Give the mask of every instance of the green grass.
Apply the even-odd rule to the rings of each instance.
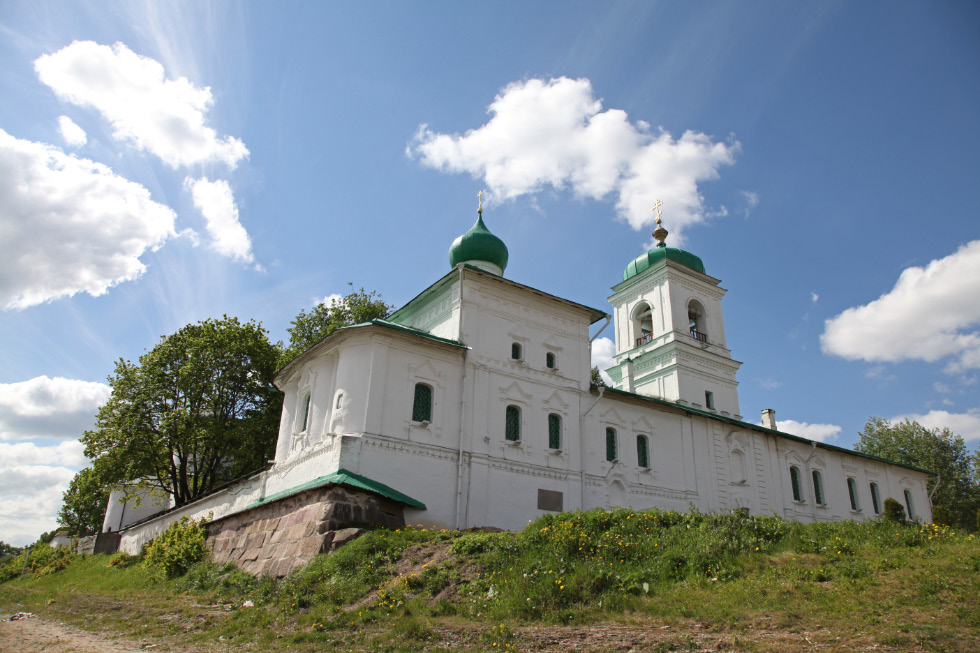
[[[149,572],[128,556],[68,556],[37,553],[38,566],[24,579],[0,583],[0,611],[29,610],[64,620],[85,621],[95,613],[101,626],[138,637],[159,639],[174,646],[216,643],[270,650],[361,650],[365,651],[522,650],[537,646],[547,649],[547,633],[573,631],[590,634],[616,628],[611,637],[638,637],[637,650],[698,650],[716,645],[741,650],[804,650],[817,643],[834,650],[877,647],[881,649],[970,650],[980,638],[980,544],[975,536],[932,525],[899,525],[881,522],[800,525],[774,517],[620,510],[556,514],[541,519],[517,533],[465,533],[414,528],[373,531],[284,579],[254,578],[229,566],[200,563],[175,580]],[[19,573],[23,557],[10,563]]]

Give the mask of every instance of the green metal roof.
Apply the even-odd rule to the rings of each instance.
[[[483,221],[481,211],[476,222],[470,230],[455,239],[449,250],[449,262],[454,269],[458,263],[465,263],[471,261],[486,261],[497,266],[503,271],[506,267],[509,256],[507,248],[503,241],[488,230]]]
[[[688,251],[661,245],[656,248],[637,257],[628,264],[623,274],[623,281],[627,280],[649,268],[655,266],[668,259],[686,266],[702,274],[706,274],[704,265],[701,259]]]
[[[368,491],[417,509],[426,510],[426,505],[388,486],[340,468],[338,471],[332,474],[318,478],[290,489],[267,496],[255,503],[248,506],[243,510],[248,510],[263,505],[309,490],[329,485],[343,485]]]
[[[813,440],[787,433],[716,414],[708,411],[698,409],[655,397],[651,397],[610,387],[606,387],[604,391],[607,394],[618,395],[670,407],[735,425],[739,427],[771,434],[776,436],[810,445],[814,444],[819,448],[845,453],[898,466],[933,476],[938,476],[935,472],[929,470],[841,447]],[[598,391],[594,386],[592,391]]]

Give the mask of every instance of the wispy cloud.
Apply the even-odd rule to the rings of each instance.
[[[980,409],[973,408],[964,413],[951,413],[945,410],[932,410],[924,414],[907,414],[894,417],[889,420],[893,423],[908,419],[914,421],[929,429],[936,429],[948,428],[954,433],[969,441],[980,441]]]
[[[208,162],[221,162],[232,168],[250,153],[241,140],[230,136],[220,137],[207,123],[207,115],[214,100],[209,87],[197,87],[185,78],[166,79],[164,68],[158,61],[134,53],[123,42],[108,46],[89,41],[76,41],[57,52],[40,56],[35,62],[35,69],[41,81],[53,89],[59,97],[76,105],[95,107],[112,126],[116,138],[152,153],[173,168]]]
[[[737,142],[721,143],[702,133],[687,130],[678,139],[662,129],[651,131],[647,123],[630,121],[624,110],[602,108],[602,101],[594,96],[590,80],[561,78],[547,80],[535,79],[510,84],[499,93],[489,107],[487,123],[464,134],[441,134],[422,124],[406,151],[424,165],[447,173],[467,173],[486,182],[494,199],[505,200],[536,193],[548,186],[558,189],[569,187],[576,196],[595,199],[614,198],[618,214],[637,230],[655,223],[651,208],[657,199],[663,200],[666,221],[677,243],[685,227],[704,221],[711,211],[706,206],[698,184],[718,177],[720,168],[733,164],[740,147]]]
[[[211,238],[211,248],[223,255],[247,263],[254,260],[249,235],[239,220],[239,214],[231,188],[228,182],[224,180],[209,181],[206,177],[194,180],[187,178],[184,185],[191,189],[194,205],[201,211],[206,223],[206,229]]]
[[[87,137],[86,132],[67,116],[61,115],[58,120],[59,124],[59,130],[68,145],[75,147],[79,147],[87,143]]]

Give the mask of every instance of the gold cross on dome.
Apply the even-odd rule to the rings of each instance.
[[[478,212],[482,214],[482,196],[485,192],[486,191],[482,190],[478,192],[478,201],[479,203],[478,208]]]
[[[660,208],[663,204],[661,200],[657,199],[652,209],[652,211],[656,213],[656,221],[659,227],[661,223],[662,212],[661,212]]]

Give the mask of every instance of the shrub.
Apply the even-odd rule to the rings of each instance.
[[[0,583],[20,577],[22,570],[36,578],[60,571],[72,563],[78,556],[72,553],[69,547],[52,548],[46,542],[39,542],[30,547],[26,547],[16,558],[9,560],[5,566],[0,569]],[[25,569],[25,555],[27,559],[27,564]]]
[[[944,526],[952,526],[953,524],[951,512],[948,507],[941,505],[935,505],[932,510],[932,522]]]
[[[143,550],[143,566],[148,569],[158,569],[163,571],[169,579],[183,575],[196,563],[204,559],[207,554],[205,521],[196,522],[185,516],[178,521],[171,524],[163,533],[146,545]]]
[[[893,498],[889,497],[884,501],[884,517],[886,521],[905,524],[906,520],[905,511],[900,502]]]

